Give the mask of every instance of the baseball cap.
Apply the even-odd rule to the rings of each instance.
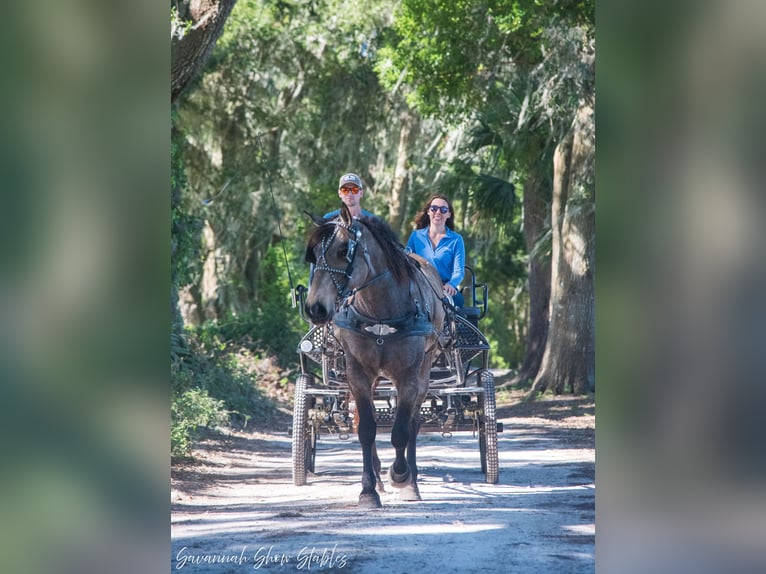
[[[364,190],[364,186],[360,177],[353,173],[347,173],[340,178],[339,184],[339,188],[343,187],[346,184],[350,183],[356,185]]]

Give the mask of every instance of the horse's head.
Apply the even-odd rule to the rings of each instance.
[[[309,293],[305,305],[306,313],[314,324],[322,324],[331,320],[335,310],[336,302],[346,296],[354,287],[362,282],[369,272],[369,256],[365,256],[366,264],[357,264],[357,252],[364,228],[359,221],[352,218],[346,206],[342,205],[340,217],[327,221],[311,216],[317,226],[310,238],[306,252],[306,260],[314,265],[314,271],[310,283]]]

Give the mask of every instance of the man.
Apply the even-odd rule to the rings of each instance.
[[[352,216],[357,218],[361,216],[376,218],[374,214],[361,208],[361,200],[364,195],[364,186],[360,177],[353,173],[347,173],[340,178],[339,182],[338,195],[341,200],[347,207]],[[340,214],[340,208],[327,213],[323,217],[325,220],[337,218]],[[314,265],[311,263],[309,271],[309,286],[314,276]]]
[[[361,201],[364,195],[364,186],[360,177],[353,173],[347,173],[340,178],[339,184],[338,195],[341,200],[347,207],[353,217],[358,217],[362,216],[371,217],[375,217],[373,214],[361,208]],[[341,213],[339,208],[324,215],[324,219],[328,219],[337,217]]]

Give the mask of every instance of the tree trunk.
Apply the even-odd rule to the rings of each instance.
[[[407,109],[401,116],[401,124],[397,149],[397,156],[392,182],[390,195],[388,199],[389,215],[389,224],[403,236],[403,242],[407,240],[404,227],[405,200],[409,186],[408,173],[409,169],[410,153],[413,143],[417,136],[419,126],[418,119]]]
[[[551,297],[549,332],[541,366],[530,392],[530,397],[549,389],[558,394],[566,390],[580,395],[595,387],[594,268],[595,262],[595,194],[593,182],[594,126],[592,105],[587,101],[579,107],[571,129],[557,147],[554,156],[554,180],[551,212],[552,248]]]
[[[171,105],[175,103],[180,95],[203,66],[216,42],[223,31],[225,22],[237,0],[179,0],[178,7],[179,26],[171,31]],[[192,25],[187,29],[183,24],[188,22]]]
[[[534,379],[541,365],[548,334],[550,293],[551,289],[551,262],[546,256],[535,254],[535,246],[545,232],[545,218],[548,208],[546,198],[541,187],[544,178],[538,176],[531,178],[529,185],[525,186],[523,198],[524,208],[524,233],[527,252],[531,254],[529,262],[528,278],[529,298],[529,319],[526,355],[517,375],[509,384],[516,384],[525,380]]]

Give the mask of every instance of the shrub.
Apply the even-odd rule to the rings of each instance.
[[[171,456],[185,456],[189,454],[194,440],[197,436],[199,429],[223,424],[226,420],[226,412],[224,408],[224,401],[211,398],[205,389],[193,388],[184,391],[173,398],[171,405]]]
[[[257,377],[262,376],[258,371],[259,358],[245,345],[247,337],[235,344],[217,324],[209,324],[203,328],[187,330],[176,344],[172,346],[171,377],[172,383],[171,450],[173,456],[184,456],[189,454],[201,428],[227,424],[243,426],[251,419],[263,420],[277,411],[275,405],[256,385]]]

